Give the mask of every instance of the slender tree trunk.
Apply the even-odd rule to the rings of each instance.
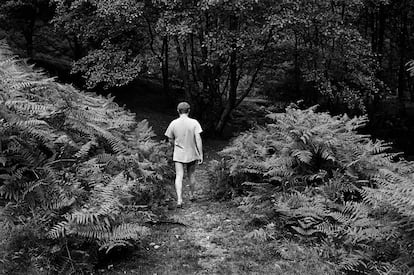
[[[406,69],[405,65],[407,61],[406,52],[407,54],[407,47],[408,25],[408,11],[404,7],[406,6],[402,4],[401,11],[401,25],[399,41],[399,62],[398,85],[398,97],[400,105],[400,114],[405,115],[405,107],[404,100],[405,102],[406,82]]]
[[[376,74],[377,74],[378,79],[384,79],[384,68],[383,64],[384,60],[384,45],[386,25],[387,15],[386,9],[384,4],[380,4],[379,10],[378,23],[378,36],[377,49],[378,57],[379,69]],[[375,93],[374,97],[374,101],[374,105],[376,100],[377,95]]]
[[[368,37],[369,21],[369,8],[367,5],[365,8],[365,23],[364,27],[365,37]]]
[[[232,43],[232,50],[230,54],[230,58],[229,73],[230,74],[229,81],[229,91],[227,101],[223,111],[222,112],[219,120],[216,126],[216,132],[220,134],[222,133],[232,111],[236,105],[237,99],[237,88],[238,84],[237,65],[237,47],[236,43]],[[236,31],[238,26],[238,18],[234,15],[230,20],[230,31]]]
[[[26,53],[29,58],[33,58],[33,47],[34,49],[33,42],[34,31],[35,27],[36,17],[34,14],[33,16],[30,20],[26,30],[23,31],[23,34],[25,38],[26,42]]]
[[[212,27],[213,23],[209,11],[204,11],[203,23],[198,34],[198,41],[200,49],[200,55],[199,67],[195,61],[194,43],[194,39],[193,35],[190,36],[191,58],[191,67],[193,74],[194,85],[196,85],[197,92],[198,92],[196,100],[197,108],[195,116],[203,120],[208,131],[215,132],[216,118],[222,108],[221,96],[214,96],[214,86],[212,82],[213,76],[213,69],[209,62],[209,54],[205,39]]]
[[[231,113],[234,108],[236,104],[237,96],[237,88],[238,84],[237,71],[237,50],[233,49],[230,56],[230,61],[229,72],[230,76],[229,85],[230,83],[229,90],[228,99],[224,109],[221,115],[216,127],[216,132],[220,133],[221,134],[225,126],[225,125],[229,118]]]
[[[195,83],[199,82],[198,81],[197,68],[195,60],[195,56],[194,41],[194,34],[191,33],[190,35],[190,39],[191,57],[191,69],[193,81]]]
[[[170,93],[169,74],[169,43],[168,38],[169,37],[165,36],[163,38],[163,44],[162,48],[163,52],[162,69],[162,73],[163,89],[168,98],[169,96],[170,98]]]
[[[202,31],[200,36],[201,54],[202,62],[201,60],[202,65],[201,70],[202,68],[201,78],[203,84],[202,91],[203,93],[207,92],[208,88],[208,85],[210,77],[210,71],[208,65],[207,67],[208,55],[208,50],[206,45],[205,44],[205,36],[208,32],[210,27],[209,13],[205,11],[205,26],[203,31]]]
[[[377,30],[376,26],[377,18],[377,13],[375,9],[373,9],[370,17],[371,33],[372,37],[371,38],[372,51],[375,52],[377,52]]]
[[[190,79],[188,69],[188,60],[184,55],[186,54],[181,47],[178,37],[176,35],[175,39],[176,49],[178,57],[179,66],[180,72],[181,77],[184,85],[185,99],[190,102],[191,105],[194,105],[191,87]]]
[[[385,37],[386,17],[386,12],[384,4],[380,4],[379,10],[378,27],[378,39],[377,50],[380,55],[380,63],[382,59],[382,55],[384,54],[384,41]]]
[[[306,98],[304,97],[308,94],[310,94],[303,91],[303,93],[300,88],[300,75],[299,56],[299,51],[298,46],[299,48],[299,41],[298,36],[295,32],[295,41],[294,60],[294,84],[295,90],[297,90],[293,92],[301,95],[302,98]]]

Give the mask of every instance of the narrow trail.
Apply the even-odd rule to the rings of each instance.
[[[205,166],[201,165],[196,172],[198,181],[195,188],[197,198],[196,202],[189,202],[185,195],[188,187],[184,185],[184,208],[168,210],[165,217],[170,223],[155,224],[151,226],[151,234],[141,244],[139,250],[115,263],[108,263],[108,268],[100,270],[99,274],[111,274],[176,275],[194,274],[198,275],[211,274],[303,274],[311,275],[332,274],[327,272],[318,255],[310,250],[306,251],[284,235],[280,235],[270,240],[261,241],[245,236],[264,225],[252,224],[252,217],[243,212],[234,202],[223,202],[212,200],[210,194],[211,188]]]
[[[184,208],[169,210],[166,215],[168,220],[178,222],[153,225],[151,229],[152,233],[143,245],[145,247],[124,261],[109,267],[110,270],[105,270],[104,274],[235,274],[278,274],[280,267],[271,263],[274,259],[276,250],[270,246],[257,245],[250,239],[244,237],[248,233],[249,221],[247,216],[231,202],[222,202],[212,201],[209,196],[210,188],[207,173],[202,164],[196,172],[198,181],[195,187],[197,200],[190,203],[186,197],[186,185],[184,189]]]
[[[189,202],[187,195],[186,177],[183,188],[184,205],[182,209],[166,210],[164,218],[174,223],[161,223],[150,226],[151,234],[140,243],[137,250],[113,262],[109,262],[97,273],[114,275],[125,274],[160,275],[213,274],[283,274],[316,275],[327,274],[320,265],[319,255],[305,251],[285,234],[278,234],[275,239],[262,241],[246,236],[255,230],[262,228],[263,224],[253,224],[251,216],[242,211],[234,201],[217,201],[212,198],[211,193],[212,189],[207,172],[208,162],[219,157],[217,153],[227,145],[227,141],[217,140],[207,140],[204,145],[205,155],[205,163],[197,167],[196,174],[197,182],[195,188],[197,201]],[[163,113],[151,112],[143,112],[140,108],[137,112],[137,119],[148,119],[158,137],[162,136],[173,116],[168,116]],[[174,191],[172,182],[169,190]]]
[[[306,251],[286,236],[280,235],[270,240],[259,241],[246,235],[264,225],[253,224],[252,217],[243,212],[234,202],[222,202],[212,200],[210,195],[211,187],[203,164],[196,172],[198,181],[196,187],[197,201],[189,202],[184,195],[184,207],[180,209],[167,210],[166,219],[175,223],[165,223],[153,225],[151,229],[151,235],[142,243],[141,250],[137,251],[128,257],[104,270],[99,274],[136,274],[151,275],[170,274],[175,275],[194,274],[198,275],[209,274],[289,274],[312,275],[331,274],[321,262],[318,254],[310,250]]]

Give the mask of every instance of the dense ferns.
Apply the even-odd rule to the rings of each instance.
[[[148,214],[133,210],[134,216],[128,215],[128,208],[142,209],[140,205],[150,202],[142,200],[144,190],[149,190],[163,181],[163,172],[166,168],[165,148],[151,140],[153,133],[146,122],[136,123],[134,116],[109,99],[81,92],[69,85],[62,85],[36,71],[11,55],[4,43],[0,48],[0,211],[4,224],[13,234],[9,245],[10,255],[4,256],[3,262],[13,258],[15,262],[27,260],[36,268],[60,271],[69,268],[73,270],[77,268],[76,264],[84,262],[95,246],[101,250],[108,251],[115,247],[130,245],[132,240],[139,240],[149,230],[143,225]],[[40,242],[30,247],[25,247],[24,240],[18,232],[27,233]],[[142,219],[136,218],[141,213]],[[90,243],[85,248],[84,243]]]
[[[264,127],[249,131],[239,136],[221,153],[225,159],[213,167],[216,181],[225,181],[228,190],[247,195],[242,202],[242,207],[253,213],[265,214],[294,234],[312,241],[317,241],[322,247],[321,252],[328,261],[335,262],[339,271],[354,271],[366,273],[391,274],[388,271],[405,273],[414,268],[413,258],[414,202],[414,164],[398,159],[398,154],[387,153],[388,145],[380,141],[373,141],[368,137],[355,131],[367,122],[365,117],[349,119],[346,115],[333,117],[326,113],[318,113],[312,108],[305,110],[287,108],[286,113],[268,114],[269,123]]]

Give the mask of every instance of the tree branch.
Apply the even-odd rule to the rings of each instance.
[[[238,98],[234,107],[235,108],[241,104],[241,103],[247,96],[251,91],[256,81],[258,75],[263,66],[265,58],[266,57],[262,57],[258,63],[256,67],[256,69],[252,76],[249,86],[246,89],[242,94],[239,99]],[[268,38],[267,36],[266,42],[263,48],[263,52],[265,52],[267,49],[272,37],[274,28],[273,25],[269,31]]]
[[[155,51],[154,46],[154,37],[151,26],[151,22],[147,19],[149,18],[145,18],[145,20],[147,23],[148,28],[148,32],[150,36],[150,48],[153,54],[157,57],[160,62],[163,62],[162,55],[161,56]]]

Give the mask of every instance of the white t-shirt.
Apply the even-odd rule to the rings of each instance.
[[[168,127],[165,133],[166,136],[174,140],[174,148],[173,161],[187,163],[195,161],[201,159],[200,155],[201,155],[197,148],[196,143],[196,134],[200,134],[202,130],[201,126],[197,120],[189,118],[187,115],[183,114],[180,117],[172,121]]]

